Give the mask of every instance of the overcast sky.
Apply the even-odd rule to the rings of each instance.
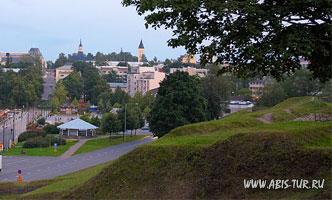
[[[176,58],[180,55],[185,53],[184,48],[173,49],[167,46],[166,42],[172,35],[171,30],[161,30],[145,29],[143,17],[137,15],[134,7],[123,7],[120,0],[0,0],[0,52],[26,52],[32,47],[39,47],[46,60],[55,60],[61,52],[68,54],[77,52],[80,36],[82,39],[85,54],[90,52],[94,54],[99,51],[104,53],[119,52],[122,47],[124,51],[128,51],[137,56],[137,48],[142,37],[145,48],[145,53],[148,59],[152,59],[155,55],[160,61],[166,58]]]

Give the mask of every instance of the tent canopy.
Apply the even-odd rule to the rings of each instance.
[[[67,123],[57,126],[57,128],[62,129],[70,129],[87,130],[93,130],[99,128],[99,127],[93,125],[80,119],[76,119],[74,120],[73,120]]]

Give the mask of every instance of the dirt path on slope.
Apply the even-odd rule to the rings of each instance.
[[[266,124],[268,124],[272,123],[272,121],[273,113],[269,113],[265,114],[262,116],[258,118],[257,119]]]

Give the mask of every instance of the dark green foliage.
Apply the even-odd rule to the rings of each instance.
[[[43,80],[41,76],[41,70],[36,66],[30,66],[26,69],[22,69],[19,73],[12,72],[14,71],[2,72],[0,74],[0,101],[3,107],[10,107],[12,108],[32,105],[35,102],[41,98],[43,91]]]
[[[91,122],[88,122],[98,127],[100,127],[101,123],[100,119],[97,117],[92,117],[89,121]]]
[[[277,82],[272,82],[274,83],[266,83],[262,91],[263,91],[263,95],[261,96],[257,102],[257,105],[271,107],[281,102],[287,98],[287,95],[284,89],[281,85],[281,84]]]
[[[167,133],[172,129],[182,125],[204,121],[205,119],[206,100],[202,95],[202,83],[200,79],[196,77],[189,76],[188,73],[178,71],[174,73],[167,76],[160,84],[156,101],[153,106],[150,116],[149,120],[150,126],[151,131],[156,135],[160,137]]]
[[[54,143],[55,143],[59,145],[65,145],[67,140],[59,138],[52,136],[46,136],[48,137],[39,138],[35,138],[29,139],[23,143],[23,148],[32,148],[49,147],[50,145],[54,145]]]
[[[68,62],[68,58],[66,57],[64,53],[60,53],[58,58],[55,62],[53,66],[53,68],[57,68],[63,66]]]
[[[46,120],[44,119],[46,118],[41,118],[37,120],[37,124],[40,125],[44,125]]]
[[[297,71],[293,74],[289,76],[285,77],[284,81],[281,84],[285,91],[288,97],[308,96],[317,94],[320,90],[320,87],[322,87],[322,84],[317,80],[319,79],[312,79],[312,74],[309,70],[305,68],[301,68],[301,69]]]
[[[43,138],[33,138],[35,139],[30,139],[24,142],[23,147],[24,148],[34,148],[45,147],[49,147],[50,145],[50,143],[46,140]]]
[[[48,124],[43,128],[43,132],[44,131],[48,134],[58,134],[59,132],[59,130],[57,128],[58,124],[54,125],[50,124]]]
[[[307,68],[318,78],[322,81],[330,80],[331,74],[331,0],[301,1],[297,0],[281,1],[234,1],[212,0],[169,1],[157,0],[123,0],[124,6],[135,6],[139,15],[145,15],[146,27],[151,26],[155,28],[165,27],[173,30],[173,37],[167,42],[173,48],[183,46],[192,54],[201,54],[201,60],[203,64],[211,61],[213,56],[219,54],[218,63],[232,62],[232,66],[223,68],[222,71],[230,71],[235,73],[239,76],[254,76],[258,74],[270,74],[279,81],[284,73],[291,73],[300,68],[300,57],[304,57],[312,62]]]
[[[217,119],[221,116],[221,112],[227,105],[228,100],[230,99],[231,91],[231,85],[227,78],[224,76],[218,75],[218,67],[213,65],[208,73],[208,74],[203,80],[203,88],[204,86],[203,93],[204,97],[208,100],[208,105],[206,111],[206,116],[207,120],[210,120]]]
[[[107,82],[120,83],[128,81],[122,76],[117,75],[117,73],[116,72],[112,70],[109,74],[103,75],[103,77]]]
[[[121,52],[117,53],[113,52],[109,54],[105,54],[98,52],[96,54],[94,58],[95,58],[97,64],[106,64],[106,61],[115,61],[132,62],[137,62],[138,58],[135,56],[134,56],[129,52],[123,52],[121,49]]]
[[[121,121],[118,119],[118,115],[111,113],[107,113],[103,115],[101,125],[103,133],[113,133],[120,132],[122,129],[121,125]]]
[[[242,97],[244,101],[253,101],[252,94],[252,93],[249,89],[243,88],[239,90],[236,92],[236,95]]]
[[[83,81],[80,75],[77,71],[74,71],[64,79],[63,80],[63,85],[64,85],[66,90],[68,91],[68,95],[67,96],[71,99],[69,100],[74,100],[76,97],[76,99],[80,99],[83,92]]]
[[[47,142],[51,145],[55,145],[53,144],[55,143],[59,145],[64,145],[66,144],[66,140],[62,138],[56,137],[52,135],[49,135],[44,138],[43,139],[47,141],[49,141]]]
[[[44,131],[27,131],[25,132],[24,132],[19,136],[18,141],[21,142],[25,141],[32,138],[39,138],[44,137],[48,134]]]
[[[81,62],[74,62],[73,64],[73,68],[82,74],[83,86],[83,92],[86,96],[86,100],[91,102],[92,104],[97,105],[99,100],[98,96],[104,92],[110,91],[110,89],[105,79],[102,78],[99,74],[98,69],[94,67],[91,63]],[[75,97],[78,99],[80,98]]]

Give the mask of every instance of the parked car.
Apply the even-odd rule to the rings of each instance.
[[[145,126],[140,129],[142,130],[149,130],[151,129],[147,126]]]

